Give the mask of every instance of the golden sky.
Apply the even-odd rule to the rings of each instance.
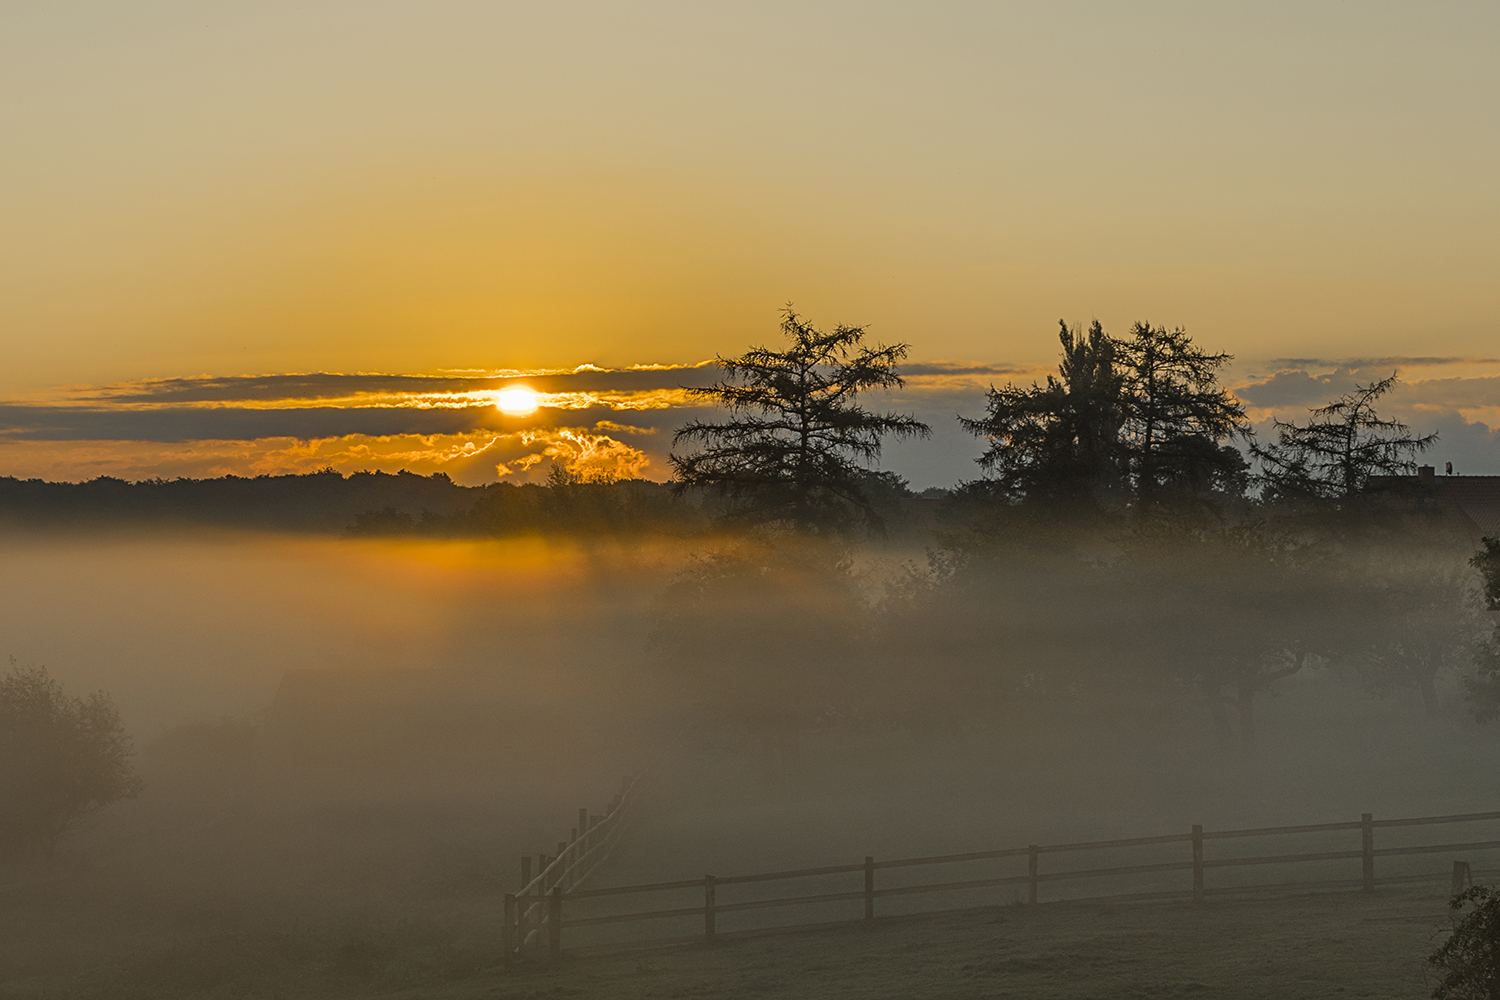
[[[1494,364],[1454,365],[1500,353],[1500,8],[1493,3],[805,3],[203,2],[22,2],[0,6],[0,403],[57,405],[143,380],[317,372],[423,374],[693,363],[774,338],[778,307],[789,300],[817,323],[869,323],[872,337],[912,343],[914,360],[1028,370],[1052,362],[1058,317],[1124,331],[1136,318],[1186,327],[1203,345],[1236,353],[1245,385],[1285,371],[1327,382],[1371,359],[1426,358],[1407,372],[1458,393],[1427,405],[1475,441],[1467,466],[1496,460]],[[203,439],[133,431],[101,410],[111,429],[43,435],[29,417],[0,425],[0,474],[65,477],[291,469],[266,456],[353,448],[310,426]],[[546,427],[633,441],[593,417]],[[910,458],[931,482],[973,475],[964,455],[949,476]],[[403,439],[385,452],[416,454]]]

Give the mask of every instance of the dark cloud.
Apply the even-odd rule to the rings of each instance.
[[[1481,376],[1479,377],[1430,379],[1411,383],[1403,388],[1403,400],[1415,404],[1465,409],[1500,406],[1500,376]]]
[[[1347,368],[1315,376],[1304,370],[1282,371],[1264,380],[1237,387],[1235,393],[1251,405],[1271,409],[1320,406],[1360,385],[1367,385],[1382,376]],[[1500,375],[1402,381],[1391,391],[1390,404],[1399,407],[1421,406],[1455,410],[1500,406]]]
[[[480,375],[458,374],[418,375],[367,373],[317,373],[216,377],[185,377],[124,383],[83,391],[74,398],[80,401],[159,406],[223,403],[272,403],[342,399],[364,395],[422,396],[496,391],[517,383],[545,393],[590,392],[641,392],[706,386],[721,374],[713,361],[698,364],[612,370],[587,368],[571,372],[525,375]],[[929,362],[901,366],[902,374],[921,381],[935,377],[995,377],[1034,373],[1030,368],[970,363]]]
[[[1276,358],[1265,362],[1270,366],[1289,369],[1308,368],[1330,368],[1352,370],[1437,366],[1465,364],[1495,364],[1500,362],[1498,358],[1443,356],[1389,356],[1383,357],[1334,359],[1312,358]]]
[[[176,378],[126,383],[89,391],[80,398],[135,404],[182,404],[228,402],[273,403],[283,401],[334,399],[367,394],[417,395],[494,391],[513,384],[524,384],[540,392],[634,392],[706,385],[718,372],[711,362],[704,364],[616,370],[595,369],[535,375],[413,375],[325,373]]]
[[[1262,381],[1234,388],[1237,396],[1254,406],[1273,409],[1292,407],[1314,407],[1354,388],[1357,380],[1352,372],[1343,369],[1329,374],[1315,376],[1304,370],[1281,371]]]
[[[276,409],[256,409],[231,407],[138,409],[39,407],[0,405],[0,436],[13,439],[46,440],[96,440],[174,442],[197,440],[247,440],[270,437],[319,438],[352,435],[436,434],[455,433],[489,427],[525,425],[514,418],[505,418],[492,407],[456,408],[353,408],[319,407]]]
[[[1030,374],[1035,372],[1035,367],[1022,367],[965,363],[930,362],[926,363],[903,364],[900,368],[902,376],[972,376],[976,375],[991,376]]]
[[[682,422],[708,410],[690,407],[622,411],[604,406],[565,410],[543,409],[527,417],[508,416],[489,406],[458,408],[376,407],[307,407],[268,409],[233,407],[170,407],[143,409],[0,405],[0,440],[74,440],[174,442],[288,437],[306,440],[355,435],[374,436],[452,434],[480,430],[513,431],[530,427],[591,426],[600,422],[623,423],[647,433],[673,429]]]

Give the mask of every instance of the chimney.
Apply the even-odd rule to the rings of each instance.
[[[1435,467],[1428,465],[1424,465],[1419,467],[1417,471],[1419,483],[1423,485],[1435,485]]]

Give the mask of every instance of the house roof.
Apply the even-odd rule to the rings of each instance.
[[[1476,533],[1483,536],[1500,537],[1500,476],[1436,476],[1437,499],[1441,506],[1451,512],[1462,514],[1464,519],[1472,524]]]

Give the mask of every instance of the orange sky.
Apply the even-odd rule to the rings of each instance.
[[[777,307],[790,300],[817,323],[869,323],[873,337],[911,342],[915,361],[975,361],[1019,368],[1051,363],[1057,319],[1100,319],[1115,333],[1137,318],[1186,327],[1205,345],[1237,354],[1246,384],[1283,368],[1323,377],[1356,358],[1488,358],[1500,353],[1500,9],[1491,3],[1288,3],[608,4],[428,2],[197,4],[7,3],[0,30],[0,401],[59,400],[74,390],[142,379],[322,371],[402,373],[694,362],[774,337]],[[0,426],[0,474],[80,476],[91,470],[189,468],[134,439],[22,439]],[[1487,383],[1465,383],[1430,412],[1482,422]],[[232,456],[268,451],[266,438],[193,446]],[[1490,454],[1475,436],[1470,467]]]

